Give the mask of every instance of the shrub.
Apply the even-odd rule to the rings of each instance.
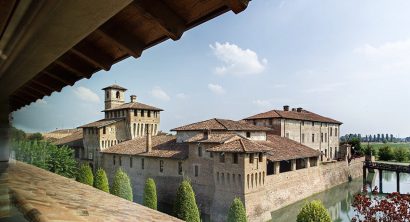
[[[374,155],[372,156],[376,155],[376,152],[374,148],[372,148],[374,147],[369,145],[365,147],[364,150],[364,154],[367,155]]]
[[[26,139],[26,133],[23,131],[14,127],[11,127],[11,138],[12,140],[16,140],[18,141]]]
[[[87,164],[82,164],[79,169],[78,174],[76,179],[77,181],[88,185],[93,186],[93,175],[91,167]]]
[[[393,156],[396,161],[401,162],[405,162],[403,161],[407,160],[408,152],[408,150],[402,147],[394,149]]]
[[[73,154],[73,150],[67,146],[59,147],[56,146],[47,142],[49,155],[47,162],[48,170],[54,173],[70,178],[75,178],[77,174],[77,161],[74,159]]]
[[[109,193],[109,186],[107,177],[106,173],[103,169],[99,168],[96,173],[95,175],[94,182],[94,187],[105,192]]]
[[[127,174],[120,168],[116,171],[114,178],[113,184],[111,190],[111,192],[112,194],[122,198],[126,199],[130,201],[133,201],[133,196],[130,179],[129,178]]]
[[[143,205],[152,209],[157,210],[157,199],[156,186],[155,182],[152,178],[148,178],[145,183],[143,199]]]
[[[184,180],[180,185],[177,191],[175,204],[174,205],[174,210],[175,216],[179,218],[188,222],[199,222],[200,220],[200,216],[198,208],[196,203],[195,196],[194,192],[189,182],[190,181]]]
[[[323,205],[321,201],[319,200],[315,200],[313,201],[305,204],[302,208],[297,217],[297,222],[330,222],[332,221],[329,213]]]
[[[42,134],[37,132],[38,133],[34,133],[29,136],[28,135],[28,139],[33,141],[35,140],[40,141],[38,140],[43,140],[43,136]]]
[[[380,148],[378,152],[379,158],[379,160],[388,161],[393,159],[393,154],[392,149],[388,146],[384,146]]]
[[[244,206],[242,202],[239,198],[235,198],[233,201],[228,213],[228,216],[227,221],[230,222],[247,222],[246,213]]]

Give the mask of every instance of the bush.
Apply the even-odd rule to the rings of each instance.
[[[91,167],[87,164],[82,164],[79,169],[78,174],[76,179],[77,181],[88,185],[93,186],[93,175]]]
[[[111,190],[111,192],[112,194],[122,198],[126,199],[130,201],[133,201],[133,196],[132,189],[129,177],[128,176],[120,167],[116,172]]]
[[[246,213],[244,206],[242,202],[239,198],[235,198],[233,201],[228,213],[228,216],[227,221],[230,222],[247,222]]]
[[[106,173],[103,169],[99,168],[96,173],[95,175],[94,182],[94,187],[105,192],[109,193],[109,187],[108,180],[106,174]]]
[[[392,149],[388,146],[384,146],[380,148],[378,152],[379,158],[379,160],[388,161],[393,159],[393,153]]]
[[[23,140],[27,139],[26,138],[26,133],[23,131],[14,127],[11,127],[11,139],[14,140],[18,141]]]
[[[405,162],[403,161],[407,160],[408,152],[409,154],[408,150],[402,147],[398,148],[395,148],[393,154],[394,159],[398,162]]]
[[[195,196],[194,192],[189,182],[190,181],[184,180],[180,185],[177,191],[175,204],[174,205],[174,210],[175,216],[179,218],[188,222],[199,222],[200,220],[200,216],[198,208],[196,203]]]
[[[376,154],[376,152],[374,148],[372,148],[374,147],[369,145],[365,147],[364,150],[364,154],[369,156],[371,155],[375,156]]]
[[[157,199],[156,186],[155,182],[152,178],[148,178],[146,181],[144,189],[143,201],[143,205],[152,209],[157,210]]]
[[[364,153],[363,147],[361,145],[360,139],[356,137],[354,137],[348,142],[353,148],[354,146],[354,154],[361,155],[365,154]]]
[[[33,141],[35,140],[40,141],[38,140],[43,140],[43,136],[42,134],[37,132],[38,133],[30,134],[32,135],[28,136],[28,139]]]
[[[320,200],[315,200],[313,201],[305,204],[302,208],[297,217],[297,222],[330,222],[332,221],[329,213]]]
[[[57,145],[49,144],[48,146],[49,158],[48,156],[47,162],[48,170],[54,173],[64,176],[68,178],[75,178],[77,174],[77,161],[74,159],[73,154],[73,150],[70,148],[66,146],[60,147],[55,146]]]

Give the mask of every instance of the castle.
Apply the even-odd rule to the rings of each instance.
[[[189,178],[196,194],[197,202],[203,217],[215,221],[225,221],[229,205],[235,197],[240,197],[244,203],[249,218],[257,220],[269,218],[269,212],[281,206],[347,180],[346,169],[345,152],[341,152],[339,145],[340,122],[299,108],[291,109],[285,105],[283,110],[274,110],[249,117],[239,121],[215,118],[171,129],[176,135],[159,134],[161,109],[138,102],[133,95],[129,103],[125,103],[124,94],[126,89],[117,85],[113,85],[103,89],[105,93],[105,118],[79,127],[83,132],[64,139],[56,143],[60,145],[66,144],[76,149],[76,157],[83,162],[87,162],[95,169],[100,167],[106,170],[110,182],[118,168],[123,168],[129,175],[132,183],[135,202],[142,203],[142,193],[145,181],[149,176],[156,181],[158,200],[162,208],[173,204],[177,187],[184,178]],[[293,189],[300,194],[294,198],[288,189]],[[342,160],[338,166],[336,159]]]

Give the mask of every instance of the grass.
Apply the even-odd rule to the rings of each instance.
[[[410,151],[410,143],[376,143],[372,142],[368,144],[371,145],[378,153],[378,150],[382,147],[387,146],[391,147],[394,152],[395,149],[402,148],[407,149],[409,153]],[[368,143],[364,142],[362,143],[362,147],[366,147]],[[408,158],[402,163],[406,163],[410,162],[410,158]],[[389,162],[393,162],[398,163],[395,161],[387,161]],[[376,158],[377,159],[378,159],[377,155]]]

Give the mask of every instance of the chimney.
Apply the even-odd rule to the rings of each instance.
[[[298,113],[302,112],[303,108],[302,107],[298,107],[297,110],[297,112],[300,112]]]
[[[146,124],[146,152],[148,152],[152,151],[152,130],[151,132],[152,125],[150,124]]]
[[[133,103],[137,102],[137,96],[135,95],[131,95],[130,97],[131,103]]]
[[[290,106],[286,105],[284,106],[283,107],[284,112],[285,111],[289,111],[289,107]]]

